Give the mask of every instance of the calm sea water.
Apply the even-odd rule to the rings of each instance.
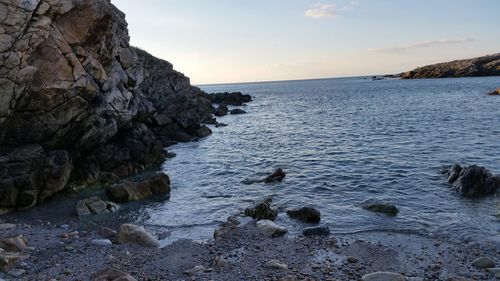
[[[142,206],[140,220],[152,225],[170,226],[174,230],[170,239],[182,237],[201,239],[211,237],[215,226],[229,216],[249,206],[257,199],[272,195],[276,206],[282,210],[311,204],[322,212],[322,222],[330,225],[333,233],[354,233],[364,231],[396,231],[471,240],[490,240],[500,243],[500,221],[496,216],[499,199],[494,197],[472,200],[459,197],[438,173],[441,166],[455,163],[483,165],[500,174],[500,98],[484,95],[500,85],[500,78],[480,78],[402,81],[398,80],[373,81],[362,78],[337,79],[206,86],[202,87],[206,92],[239,91],[253,95],[254,101],[244,108],[249,114],[219,118],[220,122],[227,123],[229,127],[213,128],[213,135],[198,142],[181,144],[168,148],[179,156],[163,164],[163,168],[171,177],[173,188],[169,201]],[[382,198],[393,202],[401,209],[398,217],[388,217],[361,209],[359,203],[368,198]],[[283,183],[246,185],[241,182],[247,179],[258,178],[277,167],[281,167],[288,173]],[[304,225],[288,219],[282,212],[277,222],[290,228],[290,235],[296,235]]]

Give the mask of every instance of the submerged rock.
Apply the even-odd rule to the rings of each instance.
[[[273,221],[275,220],[278,213],[278,211],[274,209],[271,208],[272,200],[272,198],[268,198],[262,202],[259,203],[255,206],[251,208],[247,208],[244,212],[246,216],[252,217],[255,220],[269,220]]]
[[[169,178],[166,174],[162,173],[158,173],[143,180],[136,181],[132,180],[127,182],[110,186],[106,188],[106,195],[114,202],[119,202],[117,203],[135,201],[145,199],[153,195],[160,194],[166,194],[170,193],[170,182]]]
[[[265,183],[280,182],[286,177],[286,173],[281,168],[277,168],[273,173],[268,176],[263,180]]]
[[[492,175],[486,168],[474,165],[461,167],[461,166],[455,164],[455,165],[441,169],[441,174],[447,177],[449,182],[456,191],[465,197],[471,198],[484,197],[495,193],[500,186],[500,177]]]
[[[372,212],[382,213],[391,216],[396,216],[399,212],[398,208],[393,204],[389,202],[383,200],[377,199],[368,199],[361,203],[362,208]]]
[[[232,115],[237,115],[246,114],[247,112],[241,109],[236,108],[236,109],[231,110],[230,113]]]
[[[258,230],[266,237],[270,238],[271,237],[276,237],[285,235],[287,233],[287,229],[284,227],[278,225],[272,221],[268,220],[259,220],[261,221],[257,221],[256,225]]]
[[[396,273],[388,272],[377,272],[373,273],[367,274],[362,277],[362,281],[406,281],[405,277],[400,274]]]
[[[92,275],[92,280],[95,281],[136,281],[138,280],[128,274],[115,269],[110,268],[106,268]]]
[[[119,229],[117,240],[116,242],[124,244],[135,244],[146,247],[159,247],[160,245],[159,241],[150,234],[142,227],[136,225],[130,224],[122,224]]]
[[[295,219],[308,223],[316,223],[320,222],[321,218],[321,214],[319,211],[312,207],[303,207],[301,208],[287,211],[287,215],[292,218]]]
[[[303,235],[306,236],[329,236],[331,233],[329,226],[325,225],[322,225],[318,226],[306,228],[303,231]]]

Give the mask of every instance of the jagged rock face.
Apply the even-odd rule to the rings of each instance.
[[[38,143],[50,148],[59,147],[81,150],[91,149],[107,141],[117,132],[121,125],[132,119],[139,109],[141,96],[137,88],[142,79],[142,70],[135,53],[128,44],[127,24],[124,19],[124,15],[106,0],[71,1],[67,0],[0,0],[0,10],[7,14],[1,23],[5,33],[1,35],[0,55],[2,100],[0,108],[0,143],[7,145],[17,145],[25,143]]]
[[[211,131],[200,123],[213,123],[211,103],[200,89],[191,86],[188,78],[174,70],[171,64],[153,57],[143,51],[139,51],[140,57],[130,45],[125,15],[112,5],[109,0],[0,0],[0,175],[0,207],[26,208],[45,200],[63,189],[84,187],[97,181],[115,182],[121,177],[133,175],[165,160],[163,146],[173,141],[188,141],[194,138],[208,135]]]
[[[445,78],[468,77],[491,76],[496,76],[500,75],[500,53],[498,54],[464,60],[460,60],[421,67],[411,71],[401,74],[401,79],[411,79],[434,78]]]

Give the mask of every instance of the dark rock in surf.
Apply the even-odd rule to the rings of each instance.
[[[316,223],[320,222],[321,218],[321,213],[317,210],[315,208],[309,207],[303,207],[301,208],[287,211],[287,215],[292,218],[303,222],[310,223]]]
[[[277,168],[273,173],[268,176],[263,180],[265,183],[280,182],[286,177],[286,173],[280,168]]]
[[[493,92],[488,95],[492,96],[500,96],[500,88],[497,89]]]
[[[377,199],[368,199],[361,203],[362,208],[372,212],[381,213],[391,216],[396,216],[399,212],[398,208],[393,204],[389,202],[383,200]]]
[[[219,105],[216,110],[215,108],[214,115],[218,117],[224,116],[228,114],[229,110],[226,104],[222,103],[224,104],[219,104]]]
[[[224,103],[223,104],[236,106],[240,106],[244,104],[245,103],[252,101],[252,97],[249,95],[242,94],[241,92],[234,92],[230,93],[226,92],[225,93],[221,93],[207,94],[204,96],[208,99],[213,103],[220,104]]]
[[[232,115],[237,115],[246,114],[247,112],[241,109],[236,108],[236,109],[231,110],[230,113]]]
[[[303,235],[308,236],[329,236],[331,233],[329,226],[325,225],[321,225],[319,226],[312,227],[308,228],[305,228],[303,231]]]
[[[274,209],[271,208],[272,200],[272,198],[268,198],[262,202],[258,203],[255,207],[245,209],[244,214],[247,216],[251,217],[255,220],[269,220],[273,221],[275,220],[278,213],[278,211]]]
[[[462,167],[458,165],[454,165],[442,169],[441,174],[447,177],[449,182],[456,191],[464,197],[473,198],[483,197],[494,194],[500,186],[500,176],[495,176],[489,171],[486,168],[475,165]]]

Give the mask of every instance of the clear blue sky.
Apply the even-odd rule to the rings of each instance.
[[[132,44],[172,63],[176,69],[186,74],[195,84],[210,83],[299,79],[395,73],[436,62],[500,52],[500,0],[334,0],[330,1],[288,0],[111,0],[115,5],[127,14]]]

